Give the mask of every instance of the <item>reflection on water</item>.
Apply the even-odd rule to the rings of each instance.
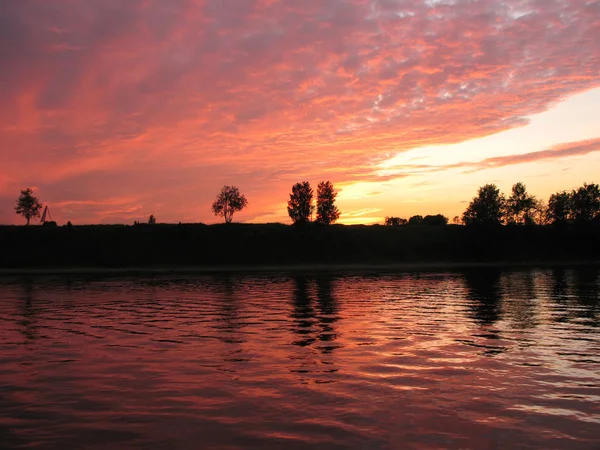
[[[500,307],[501,295],[501,271],[496,269],[488,269],[486,270],[475,270],[466,272],[464,278],[467,288],[467,297],[471,302],[472,316],[476,322],[485,325],[493,325],[500,319],[501,313]]]
[[[295,276],[294,281],[293,311],[290,316],[294,325],[294,330],[298,337],[292,344],[300,346],[309,346],[318,341],[315,347],[323,353],[329,353],[335,349],[334,342],[336,338],[335,324],[338,319],[336,305],[332,288],[332,278],[327,276],[319,276],[313,279],[303,276]]]
[[[318,338],[322,343],[320,349],[325,353],[331,352],[335,349],[336,331],[335,327],[338,320],[336,304],[332,287],[332,278],[327,276],[320,276],[316,278],[317,292],[317,301],[319,313],[319,331]]]
[[[156,447],[161,448],[308,448],[596,448],[600,417],[600,273],[597,268],[518,271],[484,270],[441,274],[315,275],[159,277],[147,278],[30,278],[0,280],[0,448]]]

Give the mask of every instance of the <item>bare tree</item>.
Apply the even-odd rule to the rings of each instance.
[[[248,202],[244,195],[242,195],[237,187],[233,186],[228,186],[224,186],[214,202],[212,206],[212,210],[215,215],[223,217],[225,219],[225,223],[231,223],[234,212],[240,211],[248,205]]]
[[[26,224],[29,225],[32,218],[40,217],[40,210],[42,209],[42,205],[34,195],[32,189],[28,188],[22,191],[17,201],[17,205],[15,208],[16,213],[23,216],[27,222]]]

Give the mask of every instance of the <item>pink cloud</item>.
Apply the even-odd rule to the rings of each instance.
[[[213,220],[208,205],[222,184],[237,184],[248,193],[252,208],[239,217],[247,220],[267,214],[279,200],[284,203],[291,183],[309,177],[344,182],[372,177],[372,165],[396,151],[425,145],[456,142],[525,124],[527,116],[546,109],[564,97],[600,85],[600,3],[556,0],[421,2],[405,0],[240,0],[232,4],[214,0],[128,1],[29,0],[0,3],[0,96],[0,140],[4,145],[0,157],[0,222],[17,221],[9,206],[19,188],[35,183],[47,202],[90,201],[75,219],[83,221],[101,220],[107,212],[99,206],[114,198],[125,198],[167,220]]]

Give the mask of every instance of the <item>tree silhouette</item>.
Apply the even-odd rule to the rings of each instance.
[[[565,224],[571,220],[572,200],[572,194],[566,191],[561,191],[550,196],[546,212],[547,222],[554,224]]]
[[[600,216],[600,187],[596,184],[589,184],[584,183],[583,186],[575,190],[571,194],[571,214],[574,221],[578,223],[586,223],[591,221]]]
[[[317,217],[316,222],[327,225],[334,223],[340,216],[340,212],[336,205],[334,204],[337,193],[330,181],[324,181],[319,183],[317,190]]]
[[[226,223],[231,223],[234,212],[240,211],[247,206],[248,202],[244,195],[242,195],[237,187],[224,185],[212,206],[212,210],[215,215],[218,216],[224,217]]]
[[[454,216],[453,220],[453,224],[458,225],[461,223],[461,220],[459,216]]]
[[[156,224],[156,219],[154,215],[152,213],[149,217],[148,222],[148,224],[152,225]]]
[[[387,216],[386,215],[385,219],[385,225],[388,226],[400,226],[408,224],[406,219],[392,216],[389,217]]]
[[[32,218],[40,217],[40,211],[42,208],[42,204],[38,200],[33,194],[33,191],[29,188],[20,191],[21,193],[17,201],[17,205],[15,208],[16,213],[23,216],[27,222],[26,224],[29,225]]]
[[[433,226],[440,226],[447,225],[449,219],[441,214],[436,214],[438,215],[426,215],[426,216],[422,218],[421,223],[422,225]]]
[[[419,215],[417,215],[410,217],[408,220],[408,225],[422,225],[423,221],[423,216]]]
[[[488,325],[492,325],[502,318],[502,310],[500,307],[502,300],[502,296],[501,283],[502,273],[499,269],[493,268],[480,268],[468,270],[464,272],[464,279],[467,289],[467,299],[469,300],[472,318],[479,324]]]
[[[535,197],[528,194],[526,190],[526,186],[523,183],[519,182],[512,186],[511,196],[507,199],[506,204],[507,222],[517,224],[531,224],[535,223],[539,204]]]
[[[312,204],[313,192],[309,182],[305,181],[303,182],[294,184],[292,188],[292,192],[290,195],[290,199],[287,206],[288,214],[295,224],[305,223],[309,222],[311,216],[314,210],[314,205]]]
[[[467,225],[500,225],[502,221],[506,201],[495,184],[487,184],[479,188],[478,192],[478,196],[473,199],[466,210],[463,215],[463,222]]]

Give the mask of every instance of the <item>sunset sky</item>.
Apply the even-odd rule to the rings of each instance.
[[[0,1],[0,223],[25,223],[13,210],[20,189],[32,187],[42,202],[50,206],[54,219],[61,223],[131,223],[154,214],[160,222],[218,222],[209,207],[223,184],[234,184],[248,197],[250,207],[233,217],[235,221],[290,223],[285,206],[294,182],[331,180],[338,190],[343,223],[380,223],[386,215],[443,214],[451,218],[462,213],[480,185],[493,181],[506,193],[516,181],[523,181],[532,193],[545,200],[553,192],[600,180],[600,0],[16,0]]]

